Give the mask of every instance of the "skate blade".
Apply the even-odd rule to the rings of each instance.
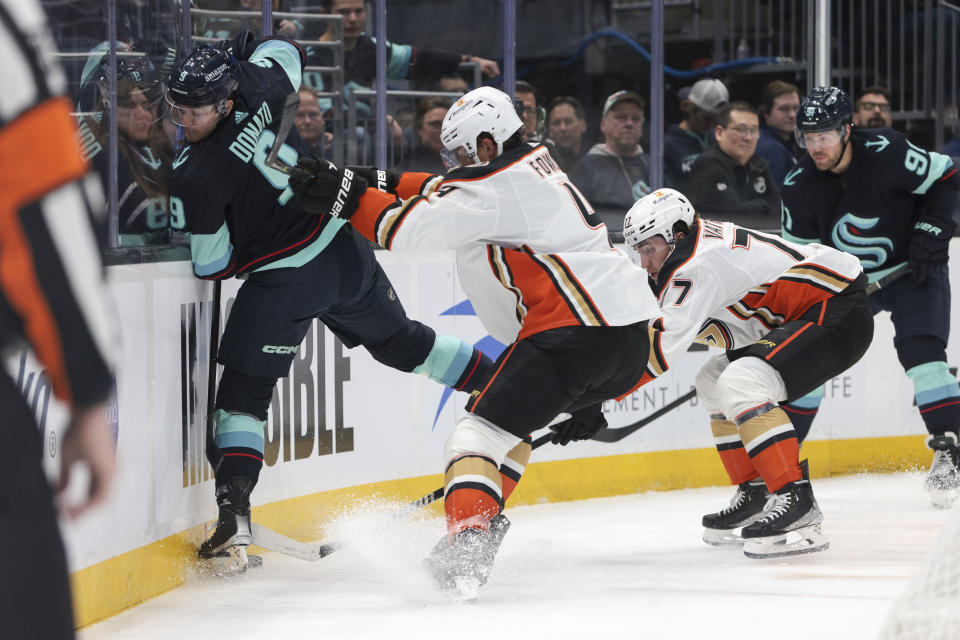
[[[450,591],[451,599],[455,602],[467,604],[474,603],[478,596],[481,583],[478,578],[471,576],[457,576],[453,578],[454,585],[454,589]]]
[[[263,560],[261,556],[247,553],[246,547],[232,547],[218,552],[211,557],[199,558],[199,571],[202,575],[218,579],[234,577],[245,574],[248,570],[262,568]]]
[[[944,489],[928,488],[929,493],[932,506],[936,509],[940,510],[944,510],[952,508],[958,496],[959,491],[955,489]]]
[[[820,525],[816,524],[779,535],[760,538],[753,538],[745,540],[743,552],[746,557],[756,559],[776,558],[824,551],[829,548],[829,541],[822,533]]]
[[[742,528],[723,530],[704,528],[702,539],[707,544],[713,546],[742,546],[745,540],[738,534]]]

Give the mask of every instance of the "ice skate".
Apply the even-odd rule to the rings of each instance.
[[[227,566],[234,565],[236,570],[245,570],[249,563],[245,548],[251,544],[252,536],[250,529],[250,506],[249,497],[253,487],[252,481],[243,475],[229,479],[228,483],[217,487],[216,491],[219,513],[213,532],[201,545],[198,552],[199,558],[205,560],[215,560]]]
[[[927,436],[927,444],[934,452],[934,457],[926,481],[926,485],[933,506],[938,509],[947,509],[951,507],[960,492],[960,452],[956,433],[947,432],[941,436]]]
[[[703,516],[702,523],[704,528],[703,537],[704,542],[713,546],[730,545],[743,545],[743,539],[739,533],[739,529],[756,521],[761,517],[769,495],[764,484],[761,480],[753,480],[739,485],[729,506],[721,511]]]
[[[772,495],[761,517],[754,523],[744,527],[741,533],[744,540],[744,555],[751,558],[771,558],[823,551],[829,547],[829,541],[821,532],[822,514],[815,500],[804,460],[802,480],[789,483]]]
[[[452,537],[446,536],[435,546],[425,563],[440,588],[451,593],[458,600],[468,602],[475,600],[480,587],[485,584],[490,575],[496,554],[511,522],[501,514],[491,519],[489,531],[475,528],[464,529]]]

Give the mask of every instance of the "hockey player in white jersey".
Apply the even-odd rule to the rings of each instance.
[[[800,245],[730,223],[700,219],[683,193],[664,188],[638,200],[624,217],[624,240],[647,273],[663,314],[655,323],[667,362],[694,342],[722,348],[726,352],[711,359],[696,376],[697,394],[710,414],[712,432],[723,465],[737,491],[729,508],[703,517],[704,540],[711,544],[744,544],[744,554],[757,559],[826,550],[829,542],[821,530],[822,515],[812,492],[805,460],[800,463],[798,439],[789,418],[777,404],[797,398],[853,365],[864,354],[872,338],[873,322],[865,291],[866,278],[856,257],[819,244]]]
[[[317,162],[301,161],[317,178],[290,182],[308,211],[348,216],[356,229],[383,247],[394,251],[454,249],[462,285],[483,323],[494,337],[508,344],[487,383],[473,394],[444,447],[447,531],[428,561],[441,587],[457,589],[468,598],[488,578],[494,556],[509,523],[503,515],[504,488],[498,468],[522,439],[564,411],[575,416],[558,430],[557,442],[587,438],[603,426],[600,402],[624,396],[665,370],[648,321],[660,312],[641,272],[622,251],[611,246],[604,224],[543,146],[523,143],[523,124],[507,95],[487,86],[464,95],[445,115],[441,137],[446,148],[447,177],[408,173],[398,176],[367,169],[363,175],[391,192],[367,189],[354,212],[338,205],[338,194],[344,172]]]

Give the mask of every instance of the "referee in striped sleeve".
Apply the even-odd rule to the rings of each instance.
[[[72,517],[104,500],[113,471],[114,450],[106,413],[106,400],[113,385],[111,353],[115,335],[99,249],[93,232],[92,212],[103,210],[98,186],[89,178],[78,147],[62,70],[52,60],[53,45],[43,12],[35,0],[0,0],[0,87],[0,257],[0,346],[8,348],[25,338],[44,367],[57,397],[68,405],[71,419],[57,451],[61,459],[60,486],[65,487],[74,463],[86,462],[92,479],[82,503],[64,509]],[[0,438],[6,458],[0,468],[0,547],[7,553],[0,579],[0,622],[4,637],[55,640],[74,637],[67,564],[52,495],[41,465],[41,438],[36,419],[9,375],[0,374]]]

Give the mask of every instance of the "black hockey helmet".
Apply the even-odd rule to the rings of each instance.
[[[800,133],[830,130],[839,128],[846,124],[852,123],[853,110],[852,105],[846,93],[838,87],[817,87],[809,92],[802,101],[796,117],[796,127]]]
[[[157,104],[163,96],[163,84],[159,73],[150,59],[145,55],[117,55],[116,71],[118,99],[121,103],[130,96],[133,89],[137,88],[141,90],[151,106]],[[105,108],[109,107],[109,60],[105,60],[99,65],[97,83],[102,103]]]
[[[188,107],[198,107],[215,104],[221,114],[226,112],[225,102],[236,90],[239,85],[239,65],[235,58],[227,52],[208,46],[201,46],[194,49],[185,57],[176,63],[171,71],[166,94],[168,103]]]

